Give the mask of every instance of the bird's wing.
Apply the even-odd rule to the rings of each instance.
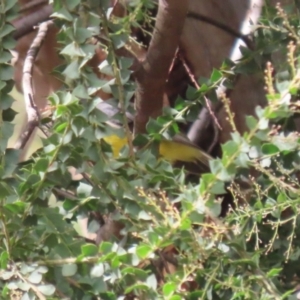
[[[197,161],[209,167],[209,161],[212,157],[188,139],[185,135],[181,134],[176,134],[172,140],[162,140],[160,144],[160,154],[164,157],[171,161],[177,161],[192,162],[197,163]],[[110,101],[104,101],[97,104],[97,109],[98,109],[109,117],[110,120],[106,123],[113,127],[119,127],[123,124],[118,120],[113,118],[117,113],[121,113],[117,103],[110,103]],[[126,111],[128,122],[133,123],[134,115]],[[134,107],[129,107],[132,109]]]

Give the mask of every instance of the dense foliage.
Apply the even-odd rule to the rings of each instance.
[[[105,123],[110,118],[96,109],[99,98],[92,96],[100,86],[110,90],[114,97],[113,103],[119,100],[123,109],[127,109],[135,90],[134,82],[130,78],[131,59],[118,56],[116,52],[130,37],[130,22],[136,19],[135,27],[149,22],[148,9],[152,7],[150,1],[139,1],[126,18],[108,18],[110,10],[105,1],[76,1],[53,1],[54,18],[61,30],[58,36],[65,65],[58,71],[65,84],[63,89],[51,95],[52,127],[50,136],[43,139],[43,147],[26,162],[18,163],[19,151],[7,148],[7,142],[13,131],[14,111],[10,108],[13,100],[9,94],[13,87],[10,49],[14,47],[13,28],[9,23],[17,14],[16,0],[0,2],[0,107],[2,111],[0,147],[1,164],[0,169],[0,286],[2,298],[17,297],[24,299],[168,299],[297,299],[293,293],[299,279],[300,266],[299,221],[299,138],[294,126],[299,111],[298,86],[300,81],[298,59],[300,40],[298,33],[300,14],[294,7],[280,8],[266,7],[255,33],[256,47],[253,51],[244,49],[244,59],[237,65],[229,61],[225,62],[220,70],[214,70],[210,78],[203,82],[199,90],[189,89],[185,99],[177,99],[175,107],[164,111],[164,116],[148,123],[148,134],[137,136],[134,141],[135,145],[148,144],[129,156],[129,148],[124,149],[118,158],[114,158],[109,147],[102,138],[112,133],[126,136],[128,127],[118,131]],[[228,87],[240,73],[254,72],[265,81],[268,103],[267,108],[257,107],[256,117],[247,116],[248,132],[240,136],[232,123],[232,140],[222,146],[222,157],[211,161],[211,172],[204,174],[196,180],[190,181],[184,170],[173,167],[170,163],[156,157],[156,141],[170,137],[178,132],[178,124],[192,119],[203,103],[203,97],[213,91],[226,78]],[[97,215],[105,215],[112,213],[112,219],[124,224],[119,240],[110,233],[109,239],[97,245],[81,238],[75,229],[78,219],[90,216],[89,230],[96,233],[99,228]],[[101,71],[113,77],[109,82],[96,77],[87,63],[97,46],[86,42],[94,36],[103,34],[106,38],[107,58],[100,66]],[[224,218],[219,218],[222,197],[228,188],[234,196],[237,207]],[[72,166],[82,174],[82,180],[73,180],[68,170]],[[229,121],[234,122],[226,96],[221,99],[227,109]],[[126,116],[120,113],[114,117],[126,122]],[[266,62],[277,56],[273,65]]]

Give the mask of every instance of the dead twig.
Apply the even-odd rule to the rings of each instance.
[[[40,25],[38,31],[37,35],[33,41],[28,51],[24,62],[23,73],[23,77],[22,81],[24,98],[27,116],[27,125],[21,133],[15,145],[15,149],[23,149],[32,134],[34,130],[39,124],[39,114],[37,108],[35,104],[33,95],[34,95],[32,84],[32,77],[34,62],[45,38],[47,31],[49,27],[52,23],[52,21],[46,21]]]
[[[53,194],[57,197],[61,197],[66,198],[72,200],[78,200],[78,199],[75,195],[75,194],[69,191],[60,189],[58,188],[53,188],[52,193],[53,191]]]
[[[22,277],[24,276],[20,273],[18,271],[16,275],[25,283],[29,285],[30,289],[34,292],[38,299],[42,300],[46,300],[46,298],[39,290],[37,286],[31,283],[24,277]]]
[[[189,131],[189,136],[188,136],[193,142],[197,143],[209,124],[210,124],[211,120],[213,120],[214,137],[212,142],[208,150],[209,154],[212,151],[218,140],[219,134],[219,130],[223,130],[222,129],[215,115],[215,113],[213,105],[209,99],[208,98],[204,96],[205,104],[206,104],[201,111],[198,117],[198,118],[194,123],[192,127],[192,130]],[[190,79],[193,83],[196,88],[199,89],[200,87],[194,75],[185,60],[181,55],[180,58],[185,69]],[[198,129],[202,129],[201,133]],[[198,139],[194,138],[198,136]],[[197,126],[194,125],[196,122]]]
[[[222,129],[218,121],[216,123],[217,117],[214,115],[217,114],[223,106],[223,102],[219,101],[213,104],[207,99],[205,99],[207,105],[203,108],[195,121],[190,128],[188,134],[188,138],[195,143],[200,143],[201,139],[212,120],[215,120],[212,123],[214,131],[214,137],[212,142],[208,150],[208,154],[212,151],[218,140],[219,136],[219,130],[223,130]],[[221,92],[226,93],[226,88],[221,84],[216,91],[218,98]]]
[[[181,57],[181,60],[186,71],[189,77],[197,89],[200,89],[200,87],[198,83],[195,78],[194,73],[193,75],[189,67],[184,59],[184,58]],[[220,130],[222,129],[217,119],[212,110],[212,104],[210,100],[206,97],[204,95],[205,104],[206,102],[206,107],[214,121],[217,126]]]

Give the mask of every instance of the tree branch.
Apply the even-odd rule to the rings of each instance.
[[[189,1],[177,0],[160,0],[154,33],[145,59],[135,73],[137,85],[136,96],[136,110],[137,114],[135,120],[135,129],[136,133],[141,133],[145,132],[146,125],[150,117],[154,118],[161,114],[161,112],[163,105],[163,97],[165,88],[165,84],[168,76],[169,69],[178,45],[188,9],[188,5]]]
[[[16,30],[13,35],[13,36],[16,40],[20,38],[33,31],[34,26],[49,19],[53,11],[51,5],[45,5],[38,10],[22,17],[16,20],[12,21],[12,25],[16,28]]]
[[[34,130],[39,124],[39,117],[37,108],[35,104],[33,95],[34,95],[32,84],[32,75],[35,58],[36,58],[44,40],[47,33],[48,28],[52,23],[52,21],[43,22],[39,27],[37,35],[33,41],[27,53],[26,58],[24,62],[23,73],[23,77],[22,81],[24,98],[27,115],[27,125],[21,133],[15,145],[15,149],[23,149],[30,137]]]

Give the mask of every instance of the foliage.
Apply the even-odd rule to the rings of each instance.
[[[54,17],[61,30],[58,36],[61,46],[60,52],[66,63],[60,71],[66,87],[50,97],[53,110],[53,134],[43,140],[43,148],[28,161],[17,165],[18,151],[7,148],[7,141],[12,133],[12,121],[14,114],[10,107],[12,99],[9,95],[13,85],[9,50],[13,48],[12,27],[8,23],[16,14],[16,1],[9,0],[0,3],[0,95],[2,111],[0,149],[1,162],[0,183],[0,250],[0,283],[3,300],[18,292],[25,299],[142,299],[296,299],[292,293],[299,276],[299,198],[300,190],[298,179],[300,162],[299,137],[292,127],[299,111],[298,89],[299,81],[299,38],[297,30],[299,23],[299,13],[296,9],[287,17],[283,10],[267,7],[256,31],[257,48],[252,51],[248,50],[240,64],[227,63],[219,70],[215,70],[198,91],[190,89],[185,99],[178,99],[174,108],[165,111],[164,117],[149,122],[147,135],[137,137],[133,142],[138,145],[151,143],[152,147],[142,147],[130,157],[128,148],[122,150],[120,157],[113,158],[110,147],[101,139],[112,133],[127,136],[128,127],[117,131],[106,123],[109,117],[99,112],[96,107],[100,99],[94,96],[98,88],[108,88],[114,96],[113,103],[119,100],[123,112],[128,109],[130,100],[134,92],[134,83],[130,78],[130,60],[116,55],[116,50],[128,42],[131,18],[109,18],[108,2],[82,1],[53,1]],[[184,169],[178,169],[162,159],[156,159],[154,141],[174,135],[178,130],[178,124],[192,118],[194,109],[198,111],[205,95],[212,93],[225,77],[229,80],[241,73],[255,70],[259,74],[273,53],[281,53],[283,58],[276,67],[280,71],[275,74],[271,63],[267,63],[264,75],[267,91],[268,107],[256,109],[256,118],[247,116],[248,132],[240,136],[233,125],[232,140],[222,146],[222,157],[211,161],[211,172],[202,175],[200,180],[189,181]],[[124,225],[120,239],[112,238],[97,245],[83,240],[73,228],[78,219],[88,216],[89,212],[112,213],[112,218]],[[99,80],[87,64],[97,46],[89,42],[95,34],[106,37],[107,60],[99,67],[112,76],[112,80]],[[219,218],[222,197],[228,187],[236,200],[236,208],[223,219]],[[141,1],[130,13],[144,16],[143,21],[148,22],[147,9],[150,1]],[[83,175],[81,180],[73,180],[68,170],[72,165]],[[95,232],[100,228],[95,219],[90,219],[89,229]],[[223,101],[232,122],[228,100],[224,96]],[[114,117],[126,122],[126,115],[121,113]]]

